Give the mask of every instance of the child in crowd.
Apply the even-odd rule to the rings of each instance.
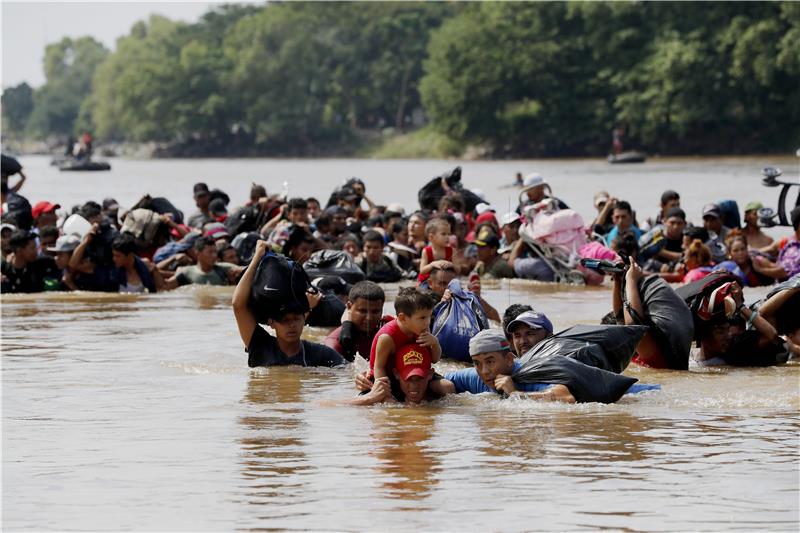
[[[437,362],[441,356],[441,348],[437,339],[430,332],[430,321],[434,302],[430,295],[415,288],[408,287],[400,289],[395,300],[395,310],[398,317],[386,324],[376,334],[372,344],[370,355],[370,371],[376,380],[380,378],[391,376],[394,365],[394,357],[401,347],[411,344],[420,345],[430,350],[432,363]]]
[[[452,233],[450,225],[447,221],[441,218],[434,218],[426,224],[425,230],[429,245],[423,248],[420,261],[419,277],[418,279],[421,283],[427,279],[432,269],[443,262],[452,262],[454,251],[450,245]]]
[[[390,315],[383,316],[383,308],[385,301],[385,293],[379,285],[370,281],[364,281],[354,284],[349,293],[345,311],[342,317],[341,326],[335,329],[324,339],[323,343],[336,351],[349,361],[353,361],[357,352],[366,359],[371,350],[374,338],[380,328],[393,319]]]
[[[384,238],[377,230],[370,230],[364,235],[363,242],[363,253],[356,259],[356,263],[366,275],[367,280],[377,282],[394,282],[398,281],[403,277],[403,273],[399,266],[389,257],[383,253],[384,243]]]

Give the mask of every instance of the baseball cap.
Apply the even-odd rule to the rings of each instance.
[[[507,351],[511,350],[511,346],[509,342],[501,331],[496,329],[486,329],[481,331],[469,340],[469,352],[470,356],[491,352]]]
[[[480,246],[499,247],[500,242],[497,236],[492,232],[490,228],[485,226],[480,229],[478,234],[473,241],[474,245]]]
[[[511,332],[517,325],[524,324],[535,329],[543,329],[550,333],[554,332],[552,324],[545,314],[534,311],[527,311],[522,313],[515,319],[508,324],[507,331]]]
[[[38,218],[40,216],[44,213],[48,213],[53,212],[61,207],[60,205],[45,201],[40,201],[34,205],[31,212],[34,219]]]
[[[414,376],[427,377],[431,374],[432,366],[430,350],[426,347],[414,344],[408,344],[397,350],[395,358],[395,366],[400,378],[405,381]]]
[[[753,201],[746,204],[744,210],[745,213],[749,211],[758,210],[764,208],[763,203],[757,201]]]
[[[709,203],[703,207],[702,214],[703,218],[710,216],[716,218],[721,218],[721,212],[720,208],[717,204],[713,203]]]
[[[81,240],[78,236],[73,234],[59,236],[56,241],[55,246],[46,248],[49,252],[68,252],[72,251],[77,248],[81,241]]]
[[[14,231],[18,228],[12,224],[7,223],[3,223],[0,227],[0,232],[4,231],[5,230]]]
[[[204,236],[212,238],[216,240],[217,239],[231,237],[226,227],[222,223],[216,222],[218,223],[211,223],[206,225],[205,228]]]
[[[216,216],[227,214],[227,211],[224,199],[220,198],[214,198],[209,204],[208,208],[211,213]]]
[[[484,202],[483,202],[476,204],[475,210],[478,214],[479,215],[480,215],[488,211],[491,211],[496,212],[495,208],[489,204]]]
[[[526,189],[532,188],[541,185],[547,184],[546,180],[541,174],[537,173],[531,173],[526,176],[523,184],[523,188]]]
[[[594,206],[597,207],[602,204],[607,203],[610,197],[607,191],[600,191],[594,195]]]
[[[398,214],[403,215],[405,214],[405,210],[401,204],[397,203],[391,203],[386,207],[385,212],[388,213],[394,213]]]
[[[503,215],[500,220],[501,226],[505,226],[513,223],[521,221],[521,218],[519,214],[515,212],[508,212]]]

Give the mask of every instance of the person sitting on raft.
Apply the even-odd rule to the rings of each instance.
[[[323,343],[336,351],[348,361],[353,361],[357,352],[362,358],[367,359],[375,336],[380,328],[389,322],[394,318],[388,315],[382,316],[385,299],[384,290],[376,283],[369,281],[363,281],[353,285],[349,292],[345,311],[341,319],[341,326],[335,329],[324,339]]]
[[[256,245],[254,256],[234,291],[232,305],[239,333],[248,353],[248,367],[286,365],[319,366],[333,367],[346,363],[340,354],[329,347],[318,343],[301,340],[301,336],[305,323],[305,315],[302,310],[287,305],[275,310],[267,324],[275,330],[276,336],[272,336],[258,324],[249,306],[249,300],[253,281],[260,262],[267,250],[267,241],[259,240]]]

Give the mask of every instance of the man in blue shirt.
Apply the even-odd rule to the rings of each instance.
[[[618,201],[613,210],[612,219],[614,227],[605,237],[606,243],[610,248],[616,236],[627,230],[633,231],[637,240],[641,237],[642,232],[638,227],[634,225],[634,217],[631,205],[626,201]]]
[[[470,340],[469,350],[474,366],[470,368],[448,373],[439,382],[438,387],[432,381],[431,386],[435,389],[441,387],[440,392],[447,394],[467,392],[474,394],[489,392],[496,392],[510,395],[516,392],[530,393],[525,396],[534,399],[575,403],[575,399],[566,386],[540,383],[526,384],[516,384],[511,376],[519,365],[515,358],[509,342],[500,330],[488,329],[480,332]]]

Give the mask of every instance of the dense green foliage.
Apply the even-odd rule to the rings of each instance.
[[[800,138],[800,3],[589,2],[559,3],[364,3],[271,3],[264,6],[220,6],[191,25],[156,16],[136,24],[110,55],[90,37],[49,45],[45,62],[48,83],[32,92],[25,86],[8,89],[3,93],[3,126],[6,131],[25,130],[32,135],[65,134],[91,127],[100,139],[166,142],[182,154],[288,154],[351,153],[386,127],[398,131],[417,128],[425,117],[428,129],[452,151],[474,144],[495,155],[527,156],[598,154],[606,152],[614,126],[626,129],[626,144],[664,153],[744,152],[789,150]]]

